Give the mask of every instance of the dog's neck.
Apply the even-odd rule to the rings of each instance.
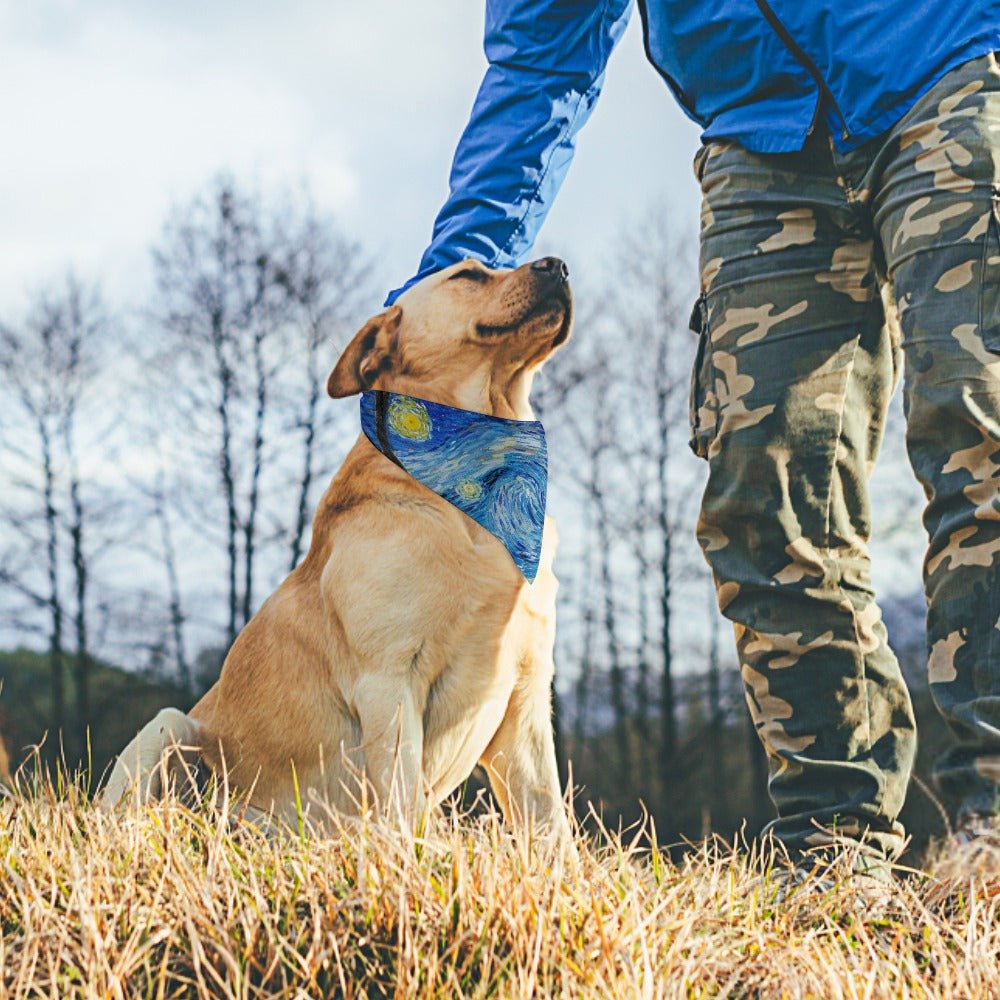
[[[406,395],[475,413],[507,419],[530,421],[536,419],[529,398],[534,375],[533,371],[519,370],[511,374],[496,371],[458,385],[443,386],[430,379],[403,376],[396,374],[376,380],[370,389]]]
[[[520,375],[512,382],[503,383],[491,380],[482,390],[478,406],[474,407],[464,406],[463,408],[493,416],[509,419],[524,420],[535,420],[534,414],[530,401],[531,376]]]

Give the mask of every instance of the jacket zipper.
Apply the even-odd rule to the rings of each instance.
[[[850,139],[850,133],[846,123],[846,119],[818,68],[813,61],[793,38],[765,0],[755,0],[757,7],[775,32],[790,51],[800,61],[819,87],[821,94],[827,98],[840,121],[842,129],[841,136],[842,142]],[[816,126],[822,101],[818,101],[807,134],[811,134]]]
[[[707,123],[695,113],[694,106],[674,79],[662,69],[653,57],[650,45],[648,14],[646,0],[637,0],[643,35],[643,45],[648,62],[668,85],[676,99],[692,118],[704,127]]]

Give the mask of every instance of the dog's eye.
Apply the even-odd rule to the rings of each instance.
[[[486,281],[488,277],[487,272],[478,268],[466,268],[450,276],[449,280],[465,279],[481,283]]]

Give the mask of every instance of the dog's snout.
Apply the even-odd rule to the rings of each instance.
[[[530,265],[531,270],[560,280],[565,282],[568,278],[568,267],[564,261],[556,257],[548,256],[535,261]]]

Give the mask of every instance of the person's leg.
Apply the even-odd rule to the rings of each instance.
[[[924,579],[929,605],[928,631],[930,683],[935,700],[960,742],[937,762],[939,787],[966,812],[997,812],[1000,775],[1000,70],[994,55],[974,61],[949,74],[892,130],[874,200],[876,222],[899,305],[906,360],[907,439],[911,463],[929,498],[924,518],[929,537]]]
[[[895,380],[894,353],[876,284],[867,214],[835,174],[826,140],[814,138],[800,155],[759,156],[720,142],[702,151],[696,163],[704,194],[702,227],[703,351],[693,390],[694,443],[711,464],[697,535],[715,576],[721,611],[734,622],[747,700],[769,760],[769,789],[779,815],[770,828],[793,852],[832,842],[840,836],[866,838],[889,857],[902,848],[903,830],[897,821],[914,756],[914,727],[909,697],[887,640],[870,582],[867,542],[870,531],[868,485]]]

